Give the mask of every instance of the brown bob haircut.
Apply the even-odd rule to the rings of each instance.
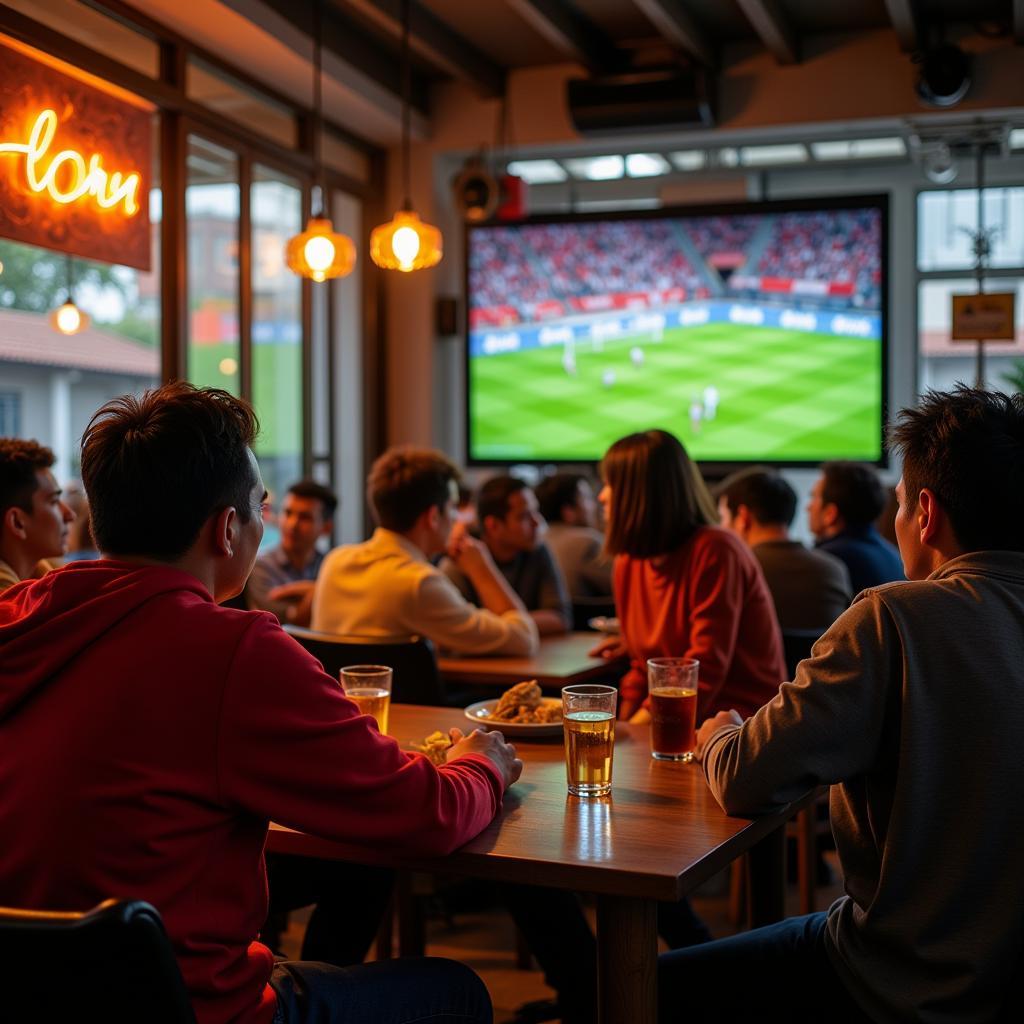
[[[83,436],[81,462],[82,477],[90,504],[93,536],[103,554],[144,556],[168,562],[181,556],[191,547],[209,516],[225,508],[234,507],[241,522],[249,522],[255,513],[251,493],[256,480],[248,451],[260,427],[250,404],[218,388],[199,388],[184,382],[173,382],[148,391],[141,397],[126,395],[108,402],[93,416]]]
[[[626,554],[640,559],[676,551],[699,527],[717,524],[718,519],[713,501],[700,475],[681,442],[670,432],[654,429],[624,437],[611,446],[601,462],[601,476],[611,492],[606,548],[611,555]]]
[[[451,497],[449,482],[459,483],[459,471],[444,455],[436,451],[406,447],[397,447],[386,450],[374,463],[368,477],[367,486],[368,498],[380,527],[397,532],[405,532],[412,528],[421,514],[432,507],[443,508]]]

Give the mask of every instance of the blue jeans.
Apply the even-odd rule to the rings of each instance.
[[[460,963],[439,958],[410,958],[376,962],[341,968],[318,962],[281,961],[275,964],[270,982],[279,997],[274,1024],[408,1024],[492,1024],[492,1007],[485,985],[474,972]]]
[[[658,991],[660,1024],[694,1024],[705,1021],[723,1022],[765,1020],[786,1020],[788,1024],[828,1021],[844,1024],[865,1024],[871,1019],[858,1007],[833,969],[824,947],[825,912],[789,919],[731,937],[662,954],[659,958]]]

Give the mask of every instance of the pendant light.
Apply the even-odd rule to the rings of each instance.
[[[286,265],[295,273],[318,282],[347,275],[353,270],[356,258],[355,246],[350,238],[334,231],[331,219],[326,215],[321,150],[322,118],[321,76],[322,0],[315,0],[313,7],[314,13],[314,101],[312,125],[315,184],[312,199],[312,215],[307,222],[305,231],[289,239],[285,252]]]
[[[66,256],[66,294],[65,301],[49,313],[48,320],[50,327],[61,334],[72,335],[79,333],[89,325],[91,319],[73,302],[72,289],[72,257]]]
[[[409,54],[409,0],[402,0],[401,20],[402,126],[401,150],[404,199],[403,205],[390,222],[376,227],[370,236],[370,256],[374,263],[384,269],[409,272],[434,266],[442,259],[442,237],[439,229],[422,221],[412,208],[410,181],[410,105],[411,65]]]

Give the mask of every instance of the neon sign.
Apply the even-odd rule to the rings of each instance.
[[[24,154],[27,183],[35,193],[47,192],[56,203],[71,204],[90,194],[101,209],[110,210],[121,204],[129,217],[137,212],[140,175],[133,172],[126,176],[121,172],[108,173],[101,165],[100,154],[92,154],[88,161],[77,150],[65,149],[52,156],[48,167],[40,173],[40,164],[47,155],[54,138],[58,122],[56,112],[46,108],[37,116],[26,143],[0,142],[0,154]],[[58,185],[57,177],[63,167],[67,167],[65,189]]]
[[[158,243],[149,223],[154,106],[137,96],[0,34],[0,238],[97,261],[150,271]]]

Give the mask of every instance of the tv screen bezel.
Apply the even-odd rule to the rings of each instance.
[[[515,227],[546,224],[565,224],[746,214],[838,210],[869,207],[878,209],[881,216],[881,270],[880,293],[881,393],[879,430],[880,454],[876,460],[859,460],[882,469],[889,466],[889,455],[886,444],[889,400],[889,217],[890,197],[888,193],[824,195],[786,199],[663,206],[652,209],[543,214],[512,220],[463,224],[463,409],[465,428],[465,465],[469,467],[505,467],[520,465],[596,466],[601,459],[562,458],[548,455],[506,459],[473,457],[470,373],[470,296],[469,292],[470,240],[472,232],[497,227]],[[695,460],[705,476],[719,477],[753,464],[782,468],[815,468],[826,459],[785,460],[764,458],[736,460]]]

